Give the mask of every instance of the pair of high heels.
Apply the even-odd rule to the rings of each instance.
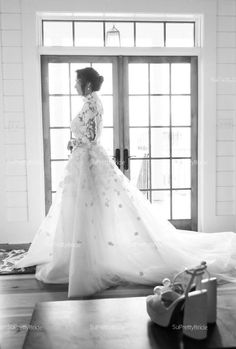
[[[154,295],[147,296],[146,301],[147,311],[152,321],[161,326],[167,327],[174,323],[175,319],[181,312],[183,309],[183,325],[182,323],[183,334],[194,339],[205,339],[207,336],[207,323],[216,323],[216,291],[217,287],[216,278],[210,276],[207,270],[206,262],[202,262],[200,265],[190,269],[185,269],[185,271],[177,274],[172,283],[167,279],[163,279],[163,286],[158,286],[154,288]],[[184,274],[190,278],[185,288],[182,283],[177,283],[176,280],[181,274]],[[204,273],[208,273],[208,278],[204,279],[203,278]]]

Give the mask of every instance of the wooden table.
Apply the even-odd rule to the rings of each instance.
[[[182,336],[181,330],[173,330],[173,328],[162,328],[151,322],[146,311],[146,297],[115,298],[109,299],[75,300],[37,303],[34,310],[31,321],[25,340],[23,349],[72,349],[76,348],[83,349],[133,349],[177,349],[226,348],[236,348],[236,297],[232,298],[227,295],[218,295],[218,315],[217,324],[208,327],[208,336],[207,340],[199,341],[189,339]]]

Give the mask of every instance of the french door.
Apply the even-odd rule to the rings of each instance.
[[[74,89],[76,70],[90,65],[105,77],[100,93],[104,108],[104,127],[101,140],[108,153],[114,160],[122,172],[131,180],[162,215],[178,228],[190,230],[197,230],[197,57],[168,57],[80,56],[41,56],[43,111],[44,145],[46,211],[50,207],[63,169],[68,159],[67,143],[71,136],[70,127],[71,120],[79,111],[83,102]]]

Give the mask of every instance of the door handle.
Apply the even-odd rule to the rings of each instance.
[[[119,169],[120,167],[120,150],[118,147],[115,151],[115,156],[113,157],[115,160],[115,162]]]
[[[125,148],[124,151],[124,170],[128,170],[129,168],[129,153],[127,148]]]

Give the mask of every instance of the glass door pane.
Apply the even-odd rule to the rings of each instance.
[[[70,153],[67,149],[67,143],[73,135],[70,130],[70,124],[72,120],[79,112],[83,105],[83,99],[77,93],[75,89],[76,70],[88,67],[92,67],[100,73],[104,78],[104,83],[98,93],[102,101],[104,109],[103,122],[104,126],[100,141],[111,158],[114,154],[114,145],[118,146],[118,130],[114,131],[114,126],[118,122],[113,120],[118,116],[114,111],[115,107],[118,103],[114,103],[114,98],[117,98],[117,88],[116,83],[117,79],[114,76],[117,62],[116,58],[108,57],[58,57],[49,56],[42,58],[43,86],[43,99],[48,102],[44,104],[44,123],[47,124],[47,136],[44,136],[45,142],[45,152],[49,155],[45,158],[46,186],[46,205],[48,210],[52,201],[53,193],[55,193]]]
[[[124,147],[129,149],[129,168],[124,172],[139,189],[143,191],[151,202],[162,215],[180,228],[191,229],[194,218],[196,223],[196,213],[193,209],[192,201],[196,202],[196,197],[193,198],[192,191],[193,187],[196,183],[196,173],[192,169],[192,160],[196,160],[195,155],[196,149],[192,149],[193,144],[196,144],[196,139],[192,140],[196,132],[192,125],[193,97],[197,90],[193,88],[193,80],[191,76],[192,67],[191,58],[155,57],[128,57],[127,62],[127,104],[125,118],[125,143]]]

